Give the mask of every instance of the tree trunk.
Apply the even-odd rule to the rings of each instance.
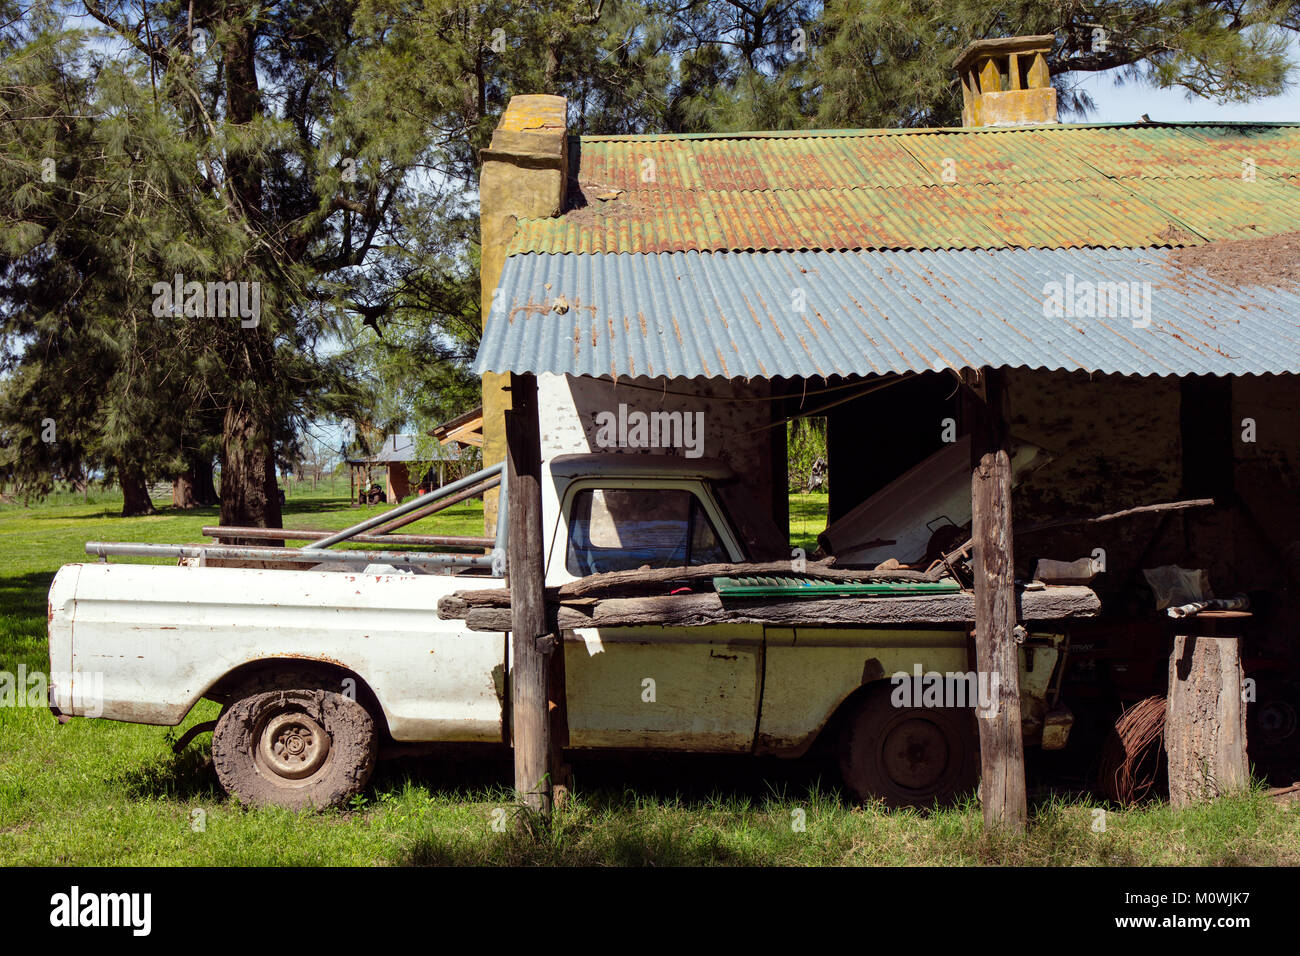
[[[154,514],[156,513],[150,498],[143,472],[138,466],[119,466],[119,481],[123,494],[124,501],[121,516],[125,517]]]
[[[215,487],[214,478],[214,467],[212,459],[208,456],[196,456],[191,461],[191,471],[193,475],[193,491],[195,499],[198,505],[207,507],[219,504],[220,500]]]
[[[273,451],[267,426],[246,407],[231,406],[226,413],[223,425],[222,482],[220,521],[223,525],[282,528],[275,473]],[[281,546],[271,542],[268,546]]]
[[[217,504],[219,500],[214,487],[212,460],[200,455],[194,455],[189,458],[189,467],[173,479],[173,506],[182,509],[190,509],[201,506],[211,506]]]
[[[185,509],[192,509],[198,504],[195,492],[195,476],[192,469],[175,476],[172,483],[173,500],[172,504],[174,508]]]
[[[225,526],[282,527],[275,475],[273,432],[274,416],[269,405],[257,397],[255,385],[251,397],[232,397],[223,417],[221,458],[222,476],[220,521]],[[246,4],[237,2],[226,9],[227,31],[219,48],[223,60],[227,116],[236,125],[252,124],[263,112],[256,66],[257,28]],[[260,315],[258,326],[236,329],[227,358],[227,373],[234,382],[270,382],[274,377],[273,348]],[[251,148],[229,149],[226,160],[230,185],[252,229],[257,230],[264,225],[262,163]]]

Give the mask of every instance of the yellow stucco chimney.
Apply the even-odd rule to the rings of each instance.
[[[978,40],[966,47],[954,63],[962,84],[963,101],[962,122],[964,127],[980,127],[1054,123],[1058,121],[1056,92],[1052,86],[1046,59],[1055,39],[1052,35],[1033,36]]]
[[[487,148],[480,151],[481,308],[484,327],[492,318],[492,298],[503,269],[507,250],[519,220],[555,216],[564,210],[568,160],[565,97],[549,95],[515,95],[510,99]],[[505,455],[504,412],[511,406],[507,387],[510,376],[490,373],[482,376],[483,416],[483,465],[487,466],[502,461]],[[498,495],[494,490],[484,495],[485,534],[492,535],[495,530]]]

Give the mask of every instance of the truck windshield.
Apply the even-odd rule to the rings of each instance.
[[[658,568],[725,562],[729,557],[697,497],[685,489],[584,489],[575,496],[570,516],[566,566],[570,574],[581,575],[645,567]]]

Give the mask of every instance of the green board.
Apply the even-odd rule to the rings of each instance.
[[[890,597],[947,594],[957,592],[961,589],[955,581],[927,582],[898,581],[894,582],[849,582],[809,577],[749,576],[735,577],[719,576],[712,579],[716,590],[721,597],[767,597],[787,599],[793,598],[842,597]]]

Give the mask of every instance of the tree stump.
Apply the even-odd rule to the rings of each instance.
[[[1169,697],[1165,733],[1171,805],[1181,808],[1248,788],[1250,779],[1246,748],[1246,708],[1243,699],[1243,679],[1238,636],[1217,633],[1223,623],[1250,616],[1246,612],[1203,612],[1197,619],[1201,633],[1175,636],[1169,671]]]

